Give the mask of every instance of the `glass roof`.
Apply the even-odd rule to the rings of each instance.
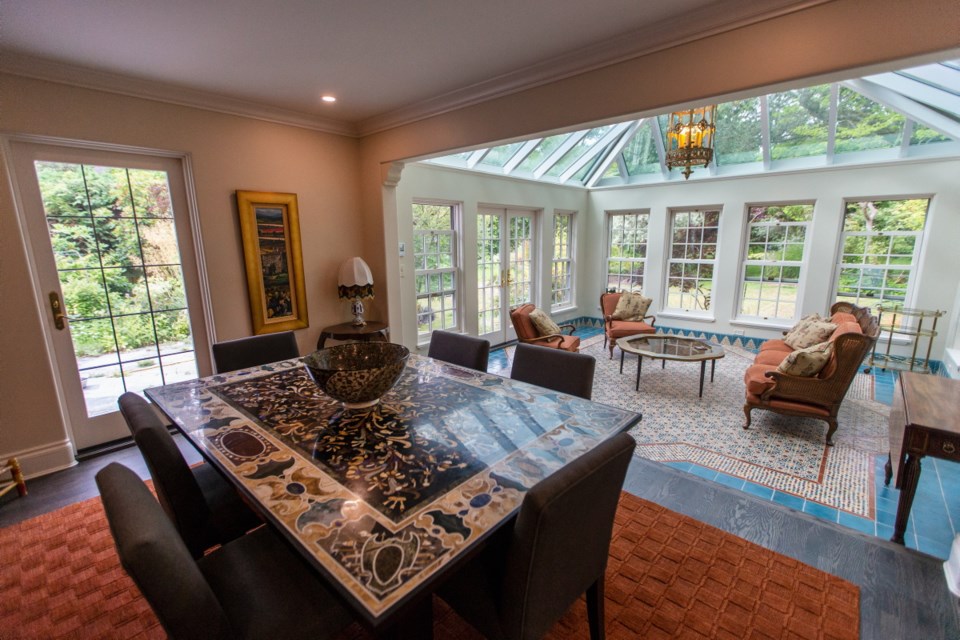
[[[830,84],[825,84],[718,104],[714,159],[708,168],[695,168],[691,179],[728,175],[740,175],[847,164],[865,164],[921,157],[960,157],[960,60],[952,60]],[[431,159],[424,162],[531,180],[591,187],[665,182],[683,180],[679,171],[669,172],[665,164],[665,130],[668,114],[525,140]]]

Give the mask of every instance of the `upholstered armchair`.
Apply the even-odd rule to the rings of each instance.
[[[656,334],[655,326],[656,318],[652,315],[644,315],[638,320],[623,320],[614,318],[614,314],[620,299],[623,294],[619,292],[608,292],[601,294],[600,303],[605,325],[604,347],[609,346],[610,357],[612,360],[614,347],[618,338],[640,334]]]
[[[525,343],[561,349],[572,352],[579,352],[580,337],[571,335],[575,329],[574,325],[570,324],[557,325],[533,305],[528,303],[518,306],[510,311],[510,317],[519,341]],[[542,327],[538,328],[534,322],[538,315]],[[548,322],[544,323],[542,318],[546,318]],[[532,313],[535,319],[531,319]]]

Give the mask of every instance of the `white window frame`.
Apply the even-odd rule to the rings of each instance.
[[[873,237],[885,237],[891,240],[900,237],[914,237],[915,239],[911,261],[908,265],[888,263],[890,256],[899,254],[886,253],[888,260],[887,265],[871,265],[872,268],[883,271],[896,270],[908,272],[907,283],[902,304],[905,308],[913,306],[916,294],[915,284],[918,267],[922,254],[922,246],[925,241],[925,235],[932,197],[927,195],[918,196],[894,196],[863,198],[848,198],[843,201],[840,241],[835,262],[836,267],[834,276],[832,302],[838,301],[841,274],[844,268],[852,269],[863,268],[862,263],[843,263],[844,251],[848,237],[865,237],[865,247]],[[849,204],[859,202],[899,201],[897,200],[927,200],[927,207],[924,217],[923,227],[917,231],[870,232],[864,231],[849,231],[845,230],[847,217],[846,209]],[[859,287],[856,304],[860,304]],[[907,322],[908,318],[904,317],[902,322]],[[863,275],[861,270],[861,284]],[[881,301],[886,299],[881,296]]]
[[[557,210],[554,214],[551,240],[552,248],[552,257],[550,273],[551,277],[551,311],[559,311],[576,307],[576,283],[575,266],[576,244],[576,212]],[[566,243],[558,245],[557,234],[558,220],[566,219]],[[566,273],[566,282],[568,286],[557,289],[556,268],[564,269]],[[558,303],[554,302],[557,292],[567,291],[566,299]],[[561,255],[558,255],[558,246],[561,250]]]
[[[412,234],[412,249],[414,264],[414,277],[413,284],[415,300],[414,305],[414,321],[417,328],[417,337],[418,347],[429,343],[433,331],[438,329],[459,332],[463,325],[462,267],[461,262],[462,250],[461,246],[462,234],[462,206],[461,202],[427,199],[414,199],[411,206]],[[421,255],[422,237],[442,234],[449,234],[452,266],[434,269],[417,269],[417,258]],[[416,228],[412,209],[419,205],[449,207],[451,211],[451,228],[447,230],[443,229],[429,230]],[[439,324],[430,319],[428,332],[420,334],[420,316],[419,307],[422,299],[430,300],[438,296],[441,301],[441,308],[437,313],[441,319]],[[421,276],[441,276],[441,289],[435,291],[429,291],[423,295],[417,292],[417,279]],[[443,299],[452,294],[454,323],[448,326],[444,325],[442,319],[448,309],[444,306]],[[444,274],[452,274],[453,288],[449,289],[442,286],[442,282]]]
[[[776,326],[790,325],[799,318],[805,283],[806,269],[810,249],[812,225],[815,212],[815,203],[811,201],[789,202],[750,203],[746,205],[744,215],[745,222],[743,239],[741,247],[742,254],[739,271],[736,316],[737,320],[759,325],[768,324]],[[797,291],[793,314],[789,317],[753,315],[745,314],[743,309],[746,280],[746,272],[749,267],[799,268]],[[786,260],[752,260],[748,258],[751,241],[751,230],[757,227],[770,228],[774,227],[795,228],[802,227],[804,231],[803,253],[800,261]],[[798,205],[811,206],[810,218],[805,222],[750,223],[750,211],[754,208],[784,207]],[[778,286],[775,303],[779,308],[781,291]],[[757,302],[762,302],[764,298],[758,298]]]
[[[606,220],[606,241],[604,261],[602,267],[604,278],[603,290],[607,291],[611,289],[618,291],[635,291],[640,292],[647,286],[647,264],[649,256],[650,239],[649,235],[651,218],[649,209],[637,209],[639,210],[607,211]],[[643,242],[646,246],[643,258],[612,258],[613,237],[616,219],[627,216],[642,217],[646,218],[646,237]],[[611,274],[610,263],[614,260],[629,264],[641,264],[643,273],[641,277],[642,282],[640,287],[631,286],[627,288],[622,287],[623,273]],[[612,275],[617,276],[617,286],[611,286],[610,280]]]
[[[662,312],[680,315],[686,317],[713,318],[714,312],[715,300],[708,299],[708,306],[702,309],[682,307],[682,303],[686,297],[700,298],[697,294],[689,294],[681,291],[681,306],[670,306],[670,286],[672,267],[679,266],[682,272],[686,272],[688,266],[696,266],[698,273],[696,280],[700,283],[699,272],[701,266],[712,266],[712,275],[709,280],[711,293],[715,290],[718,261],[721,206],[708,206],[706,207],[695,207],[673,208],[669,209],[669,218],[667,249],[665,257],[664,288],[664,301]],[[676,242],[675,222],[678,216],[693,213],[716,213],[717,217],[716,236],[713,259],[695,258],[674,258],[673,253]],[[690,241],[689,230],[694,228],[687,225],[684,246],[700,246],[702,255],[703,240],[702,235],[702,230],[709,227],[700,226],[701,235],[699,244]]]

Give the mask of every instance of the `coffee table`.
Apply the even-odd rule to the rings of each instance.
[[[644,357],[661,360],[663,369],[667,360],[700,362],[700,376],[699,397],[702,397],[706,362],[711,361],[711,383],[713,382],[716,360],[724,357],[725,353],[722,346],[700,339],[661,335],[637,335],[619,338],[616,343],[621,350],[620,374],[623,373],[624,353],[632,353],[638,356],[637,376],[635,389],[639,391],[639,383]]]

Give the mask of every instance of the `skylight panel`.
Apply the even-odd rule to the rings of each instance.
[[[826,154],[829,128],[830,85],[821,85],[813,87],[772,94],[768,98],[770,117],[771,156],[773,160],[821,155]]]
[[[950,142],[951,138],[942,134],[937,131],[915,121],[910,141],[910,146],[916,146],[946,142]]]
[[[491,148],[487,154],[483,158],[480,162],[481,165],[497,167],[503,167],[523,145],[523,142],[517,142]]]
[[[527,172],[531,173],[548,157],[566,140],[572,135],[568,133],[551,136],[544,138],[541,142],[520,164],[516,170],[522,172]]]
[[[629,175],[636,175],[654,173],[660,171],[660,163],[656,148],[652,122],[648,119],[644,124],[639,127],[622,151],[626,169]],[[619,168],[616,173],[619,175]],[[616,167],[616,162],[612,166]]]
[[[761,113],[759,97],[744,100],[718,104],[715,142],[715,157],[718,166],[758,162],[762,160]]]
[[[840,87],[835,149],[835,153],[842,153],[877,149],[894,148],[900,145],[905,120],[904,116],[860,94],[845,87]]]
[[[579,158],[585,153],[594,145],[598,143],[608,131],[616,125],[607,125],[592,129],[557,162],[547,171],[545,175],[550,177],[557,178]]]

